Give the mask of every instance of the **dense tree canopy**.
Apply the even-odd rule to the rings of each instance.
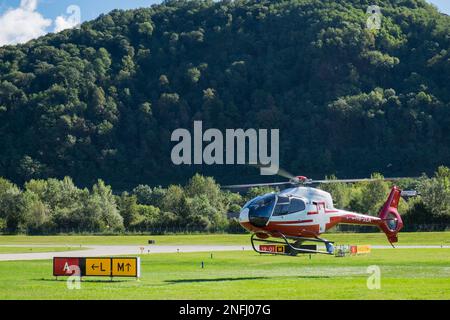
[[[0,47],[0,175],[18,183],[41,178],[71,176],[77,184],[90,186],[100,178],[120,190],[130,190],[139,184],[155,185],[188,180],[196,170],[212,174],[220,181],[227,182],[246,179],[246,169],[176,166],[170,162],[170,133],[177,127],[191,128],[194,119],[204,120],[204,127],[227,128],[280,128],[282,165],[288,170],[314,176],[335,175],[352,177],[368,175],[375,171],[388,175],[415,175],[425,172],[431,173],[437,165],[450,165],[450,19],[422,0],[351,0],[203,1],[167,1],[163,4],[137,10],[116,10],[84,24],[80,28],[48,35],[23,45]],[[90,223],[97,228],[122,224],[113,207],[108,190],[100,183],[91,197],[81,190],[75,193],[86,204],[81,208],[59,209],[59,203],[50,202],[59,219],[64,220],[69,211],[76,211],[80,218],[89,210],[95,208],[100,198],[112,204]],[[178,203],[178,207],[204,211],[211,220],[221,223],[213,203],[216,196],[212,191],[203,197],[191,197]],[[372,31],[365,28],[367,18],[366,9],[371,4],[380,5],[383,14],[381,30]],[[146,205],[152,205],[162,197],[174,197],[182,192],[174,187],[173,192],[165,195],[154,190],[139,190],[135,196]],[[46,221],[47,207],[38,199],[32,199],[34,221]],[[137,207],[132,210],[143,214],[149,222],[157,210]],[[133,215],[125,217],[125,224],[141,223]],[[6,205],[21,206],[19,202],[5,199]],[[8,223],[19,224],[23,217],[17,216]],[[17,191],[9,189],[10,200],[17,196]],[[134,206],[131,199],[120,206]],[[164,209],[176,214],[177,207]]]

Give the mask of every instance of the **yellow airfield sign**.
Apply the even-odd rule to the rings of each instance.
[[[357,248],[357,254],[367,254],[371,252],[371,246],[369,245],[358,245]]]
[[[139,267],[140,263],[139,258],[113,258],[112,261],[112,275],[115,276],[139,277]]]
[[[86,258],[86,276],[110,276],[111,274],[111,258]]]

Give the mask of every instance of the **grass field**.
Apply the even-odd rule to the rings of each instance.
[[[149,239],[155,239],[157,245],[166,245],[200,244],[211,245],[215,244],[226,245],[249,245],[250,235],[246,234],[239,235],[219,234],[195,234],[193,235],[167,235],[159,236],[155,235],[131,236],[96,236],[88,235],[66,236],[0,236],[0,245],[14,245],[23,244],[64,246],[95,245],[146,245]],[[323,237],[339,244],[359,244],[388,245],[385,234],[380,233],[328,233],[323,235]],[[450,245],[450,232],[436,232],[408,233],[404,232],[399,234],[399,245]]]
[[[147,254],[141,256],[142,275],[140,280],[121,278],[111,282],[104,278],[84,278],[80,290],[68,290],[64,278],[56,281],[52,275],[52,260],[24,261],[0,261],[0,299],[246,299],[446,299],[450,299],[450,249],[410,249],[378,250],[374,249],[371,254],[341,258],[320,255],[292,257],[260,255],[250,251],[228,252],[215,252],[212,259],[209,252],[196,253]],[[34,252],[68,250],[68,248],[79,249],[81,245],[145,245],[150,238],[160,245],[189,244],[249,245],[249,235],[196,235],[148,236],[0,236],[0,253],[30,252],[31,245]],[[401,233],[399,245],[450,245],[450,232],[432,233]],[[341,244],[388,244],[382,233],[360,234],[340,233],[336,234],[326,234],[326,238]],[[366,283],[368,278],[367,267],[372,265],[380,266],[381,274],[381,290],[368,290]],[[203,260],[205,268],[200,268]]]
[[[66,251],[81,250],[86,249],[88,248],[72,247],[24,247],[4,246],[0,246],[0,254],[19,253],[32,253],[53,252],[61,252]]]
[[[103,278],[85,278],[81,284],[81,290],[71,290],[67,289],[65,280],[55,280],[52,276],[52,261],[0,262],[0,299],[450,299],[450,249],[398,249],[396,250],[373,250],[370,255],[339,258],[330,256],[294,257],[259,255],[253,252],[215,252],[212,259],[209,253],[179,253],[142,255],[142,276],[139,281],[121,278],[111,282]],[[369,290],[366,284],[368,276],[367,266],[378,265],[381,271],[381,289]],[[204,269],[200,268],[202,260],[205,265]]]

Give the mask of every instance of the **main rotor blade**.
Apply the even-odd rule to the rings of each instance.
[[[221,186],[221,187],[226,189],[241,188],[249,188],[256,187],[269,186],[273,186],[286,185],[291,183],[289,182],[277,182],[275,183],[266,183],[250,184],[232,185]]]
[[[371,178],[351,179],[340,179],[320,180],[311,180],[310,183],[348,183],[363,182],[382,181],[396,181],[404,179],[408,179],[404,177],[393,177],[391,178]]]
[[[280,168],[277,173],[277,175],[290,179],[295,178],[295,176],[287,171],[281,168]]]
[[[295,178],[295,176],[289,172],[281,168],[277,169],[277,171],[270,169],[271,168],[260,164],[250,164],[250,166],[255,167],[266,171],[266,175],[278,175],[285,178],[290,179]]]

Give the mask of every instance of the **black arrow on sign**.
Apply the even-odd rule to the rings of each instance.
[[[96,268],[100,268],[100,271],[107,271],[103,269],[102,263],[100,263],[100,266],[98,266],[94,264],[92,265],[92,269],[95,270]]]
[[[129,263],[126,264],[127,270],[128,271],[130,271],[131,264]]]

